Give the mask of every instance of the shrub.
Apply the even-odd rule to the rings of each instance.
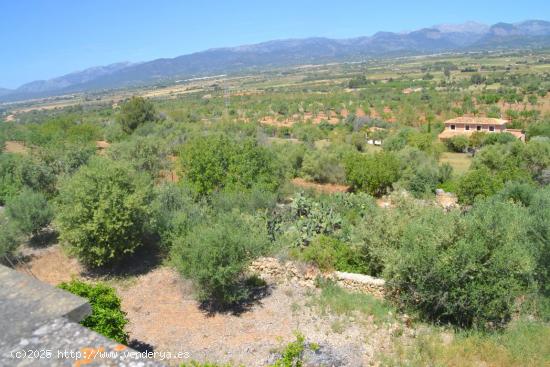
[[[11,254],[17,247],[19,243],[20,235],[18,228],[7,218],[5,214],[0,212],[0,261],[6,255]]]
[[[174,241],[178,238],[187,235],[190,229],[202,222],[206,218],[207,211],[203,203],[195,201],[192,195],[189,191],[182,187],[172,183],[166,182],[162,184],[154,187],[154,198],[150,206],[151,210],[151,229],[159,238],[162,250],[167,250],[171,248]]]
[[[449,169],[452,171],[451,166],[443,166],[439,167],[437,161],[432,157],[426,153],[415,148],[404,148],[399,154],[401,165],[401,178],[396,186],[401,187],[412,193],[416,197],[421,197],[433,193],[440,182],[447,177],[450,176]]]
[[[209,194],[216,190],[224,188],[231,190],[238,190],[249,189],[254,186],[269,191],[275,191],[279,185],[281,176],[273,155],[266,149],[258,146],[256,142],[251,140],[239,141],[218,135],[195,138],[185,144],[180,156],[180,166],[182,173],[192,189],[199,195]]]
[[[455,211],[442,216],[438,210],[432,210],[413,220],[403,233],[399,250],[389,258],[385,274],[392,297],[398,304],[416,309],[426,318],[437,322],[450,323],[464,327],[492,328],[502,325],[510,319],[518,296],[530,292],[535,268],[532,245],[526,240],[529,221],[526,210],[520,206],[495,200],[476,203],[472,211],[462,218]]]
[[[150,192],[149,182],[146,177],[124,164],[103,158],[93,158],[88,165],[81,168],[69,179],[62,184],[57,202],[56,223],[60,233],[60,239],[69,245],[70,250],[84,263],[89,266],[98,267],[118,262],[131,253],[139,246],[148,220]]]
[[[399,161],[393,153],[382,152],[366,156],[359,154],[350,155],[346,160],[345,165],[347,180],[354,190],[364,191],[372,195],[378,196],[386,193],[393,183],[397,181],[399,177],[400,169]]]
[[[363,273],[369,270],[367,266],[362,261],[359,250],[337,239],[322,235],[320,235],[313,240],[309,246],[303,248],[299,256],[304,260],[313,263],[323,271],[335,270],[348,272]]]
[[[122,104],[120,112],[118,116],[118,120],[121,125],[123,130],[127,133],[131,133],[139,126],[149,121],[155,120],[156,111],[153,105],[150,101],[138,96],[134,96],[130,99]]]
[[[23,157],[17,154],[0,154],[0,205],[4,204],[10,198],[18,194],[23,187],[26,186],[36,191],[40,191],[46,193],[55,193],[55,177],[51,167],[41,161],[27,157]]]
[[[156,138],[150,137],[142,137],[138,136],[133,139],[116,144],[110,147],[107,153],[110,158],[117,161],[124,160],[130,162],[137,171],[144,171],[149,173],[153,177],[157,177],[161,169],[166,166],[167,158],[167,152],[163,142]]]
[[[544,137],[537,137],[532,139],[526,144],[521,154],[522,163],[535,179],[539,179],[543,172],[550,167],[550,138]]]
[[[542,136],[549,137],[550,139],[550,121],[546,120],[548,121],[537,122],[530,124],[529,125],[526,131],[526,136],[529,140],[530,139],[536,136]]]
[[[19,165],[22,158],[17,155],[13,154],[0,154],[0,205],[4,205],[7,200],[11,197],[16,195],[22,187],[22,183],[18,179],[17,174]]]
[[[313,151],[308,151],[304,157],[301,170],[301,174],[305,179],[321,183],[341,183],[345,182],[345,171],[341,164],[341,160],[334,154],[327,150],[319,151],[315,150]]]
[[[546,187],[537,191],[531,199],[528,209],[531,215],[531,223],[529,227],[529,237],[534,244],[536,251],[536,258],[538,263],[537,268],[537,279],[542,292],[546,297],[550,296],[550,188]]]
[[[342,221],[341,217],[330,205],[314,200],[299,193],[293,199],[291,206],[291,230],[297,231],[297,236],[293,244],[298,246],[303,245],[307,245],[319,234],[329,235],[334,233],[340,228]]]
[[[466,204],[471,204],[478,198],[484,198],[493,195],[502,187],[502,183],[486,168],[481,168],[479,169],[471,170],[462,177],[459,181],[456,194],[460,202]]]
[[[295,333],[296,341],[287,344],[281,353],[281,357],[270,367],[303,367],[303,354],[306,348],[305,339],[303,335],[299,333]]]
[[[510,201],[521,204],[525,206],[529,206],[533,200],[534,196],[536,192],[536,188],[533,184],[522,182],[512,181],[506,183],[501,191],[497,194],[499,198],[504,201]]]
[[[512,134],[507,132],[505,132],[501,133],[487,134],[483,142],[484,145],[501,144],[506,144],[512,142],[516,142],[517,138],[513,135]]]
[[[395,203],[395,207],[390,210],[376,208],[352,229],[351,240],[360,250],[362,262],[369,268],[365,273],[375,276],[381,276],[386,266],[387,260],[395,255],[404,232],[412,218],[422,215],[423,211],[428,209],[417,204],[415,200],[411,199],[392,198],[392,202]]]
[[[451,138],[446,141],[446,146],[447,144],[448,149],[454,152],[465,152],[469,145],[469,140],[467,136],[463,135],[459,135]]]
[[[58,287],[79,296],[88,299],[92,309],[92,314],[80,322],[82,325],[120,343],[126,344],[128,341],[128,336],[124,330],[125,326],[128,322],[126,315],[121,309],[121,302],[114,289],[104,284],[89,284],[75,279],[67,283],[61,283]]]
[[[234,212],[230,213],[223,213],[192,228],[187,236],[180,238],[174,243],[172,257],[175,265],[182,275],[191,279],[197,288],[199,300],[214,305],[227,306],[246,299],[249,295],[249,290],[243,283],[244,273],[249,262],[266,250],[268,241],[266,225],[264,221]]]
[[[21,233],[28,235],[34,235],[42,228],[48,225],[53,218],[53,211],[44,195],[25,188],[16,196],[9,200],[6,206],[6,213],[10,220],[11,220]]]

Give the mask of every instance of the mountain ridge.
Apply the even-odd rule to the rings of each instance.
[[[129,87],[170,80],[264,68],[339,61],[355,61],[366,58],[399,55],[408,55],[444,52],[523,47],[550,47],[550,22],[542,20],[527,20],[516,23],[497,23],[490,26],[474,22],[453,25],[443,24],[402,33],[380,31],[370,36],[339,39],[316,37],[294,39],[272,40],[254,44],[209,49],[172,58],[162,58],[139,63],[124,62],[94,67],[60,76],[53,79],[29,82],[13,90],[0,89],[0,101],[28,99],[69,93]]]

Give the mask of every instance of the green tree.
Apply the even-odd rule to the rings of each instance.
[[[122,104],[120,112],[118,116],[118,120],[121,125],[123,130],[127,133],[131,133],[139,126],[147,122],[154,121],[156,117],[156,114],[154,106],[150,101],[138,96],[134,96],[130,99]]]
[[[450,150],[454,152],[465,152],[469,145],[469,140],[467,136],[463,135],[458,135],[451,138],[446,141],[446,144],[449,149]]]
[[[150,195],[150,182],[143,174],[139,174],[122,162],[115,162],[105,158],[95,157],[88,165],[81,168],[69,179],[62,183],[57,203],[56,218],[56,223],[60,233],[61,240],[68,244],[69,248],[86,265],[95,267],[107,265],[119,261],[132,252],[140,245],[148,219]]]
[[[239,141],[218,135],[195,138],[185,144],[180,154],[180,167],[182,175],[194,191],[200,195],[206,195],[224,188],[231,190],[247,190],[253,187],[258,187],[268,191],[274,191],[279,185],[282,174],[271,152],[257,145],[255,141],[248,139]]]
[[[400,163],[398,159],[394,154],[387,152],[382,152],[374,154],[368,155],[355,154],[348,156],[345,162],[345,167],[347,180],[354,190],[369,192],[369,194],[379,196],[387,192],[391,185],[399,179],[400,167]]]
[[[535,179],[541,176],[542,172],[550,166],[550,138],[544,137],[535,137],[526,144],[521,155],[522,163]]]
[[[466,204],[473,204],[476,199],[490,196],[496,193],[502,186],[502,182],[491,173],[488,169],[483,167],[478,169],[472,170],[466,173],[459,181],[457,191],[457,195],[460,202]]]
[[[128,321],[126,315],[121,309],[121,301],[114,289],[106,285],[100,283],[96,284],[91,284],[77,280],[72,280],[71,282],[65,283],[61,283],[58,287],[79,296],[88,299],[92,309],[91,315],[82,320],[81,324],[103,335],[120,343],[127,344],[128,340],[128,334],[123,330]]]
[[[532,292],[535,268],[532,246],[528,241],[529,217],[525,208],[496,200],[475,203],[472,211],[463,218],[457,211],[443,215],[436,209],[427,212],[411,221],[403,233],[399,250],[388,258],[385,276],[391,297],[401,305],[418,310],[425,318],[443,323],[452,323],[461,327],[494,328],[504,325],[511,318],[517,297]]]

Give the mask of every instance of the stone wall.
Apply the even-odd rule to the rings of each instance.
[[[270,257],[263,257],[254,261],[249,268],[249,272],[257,275],[268,282],[272,282],[282,284],[296,284],[306,287],[315,287],[317,278],[321,278],[333,280],[342,287],[352,291],[370,294],[378,298],[383,298],[384,294],[385,281],[379,278],[375,278],[367,275],[341,272],[323,272],[311,265],[290,261],[284,261]]]

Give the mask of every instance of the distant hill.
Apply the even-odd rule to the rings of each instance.
[[[36,81],[25,84],[14,90],[0,89],[0,101],[28,99],[75,92],[99,90],[141,85],[162,81],[224,73],[273,67],[340,61],[352,61],[372,57],[411,55],[453,51],[486,50],[525,47],[550,47],[550,22],[539,20],[529,20],[515,24],[499,23],[490,26],[473,22],[456,25],[443,24],[406,33],[378,32],[372,36],[347,39],[310,38],[269,41],[257,44],[234,47],[213,49],[172,58],[165,58],[136,64],[120,63],[92,68],[44,81]]]

